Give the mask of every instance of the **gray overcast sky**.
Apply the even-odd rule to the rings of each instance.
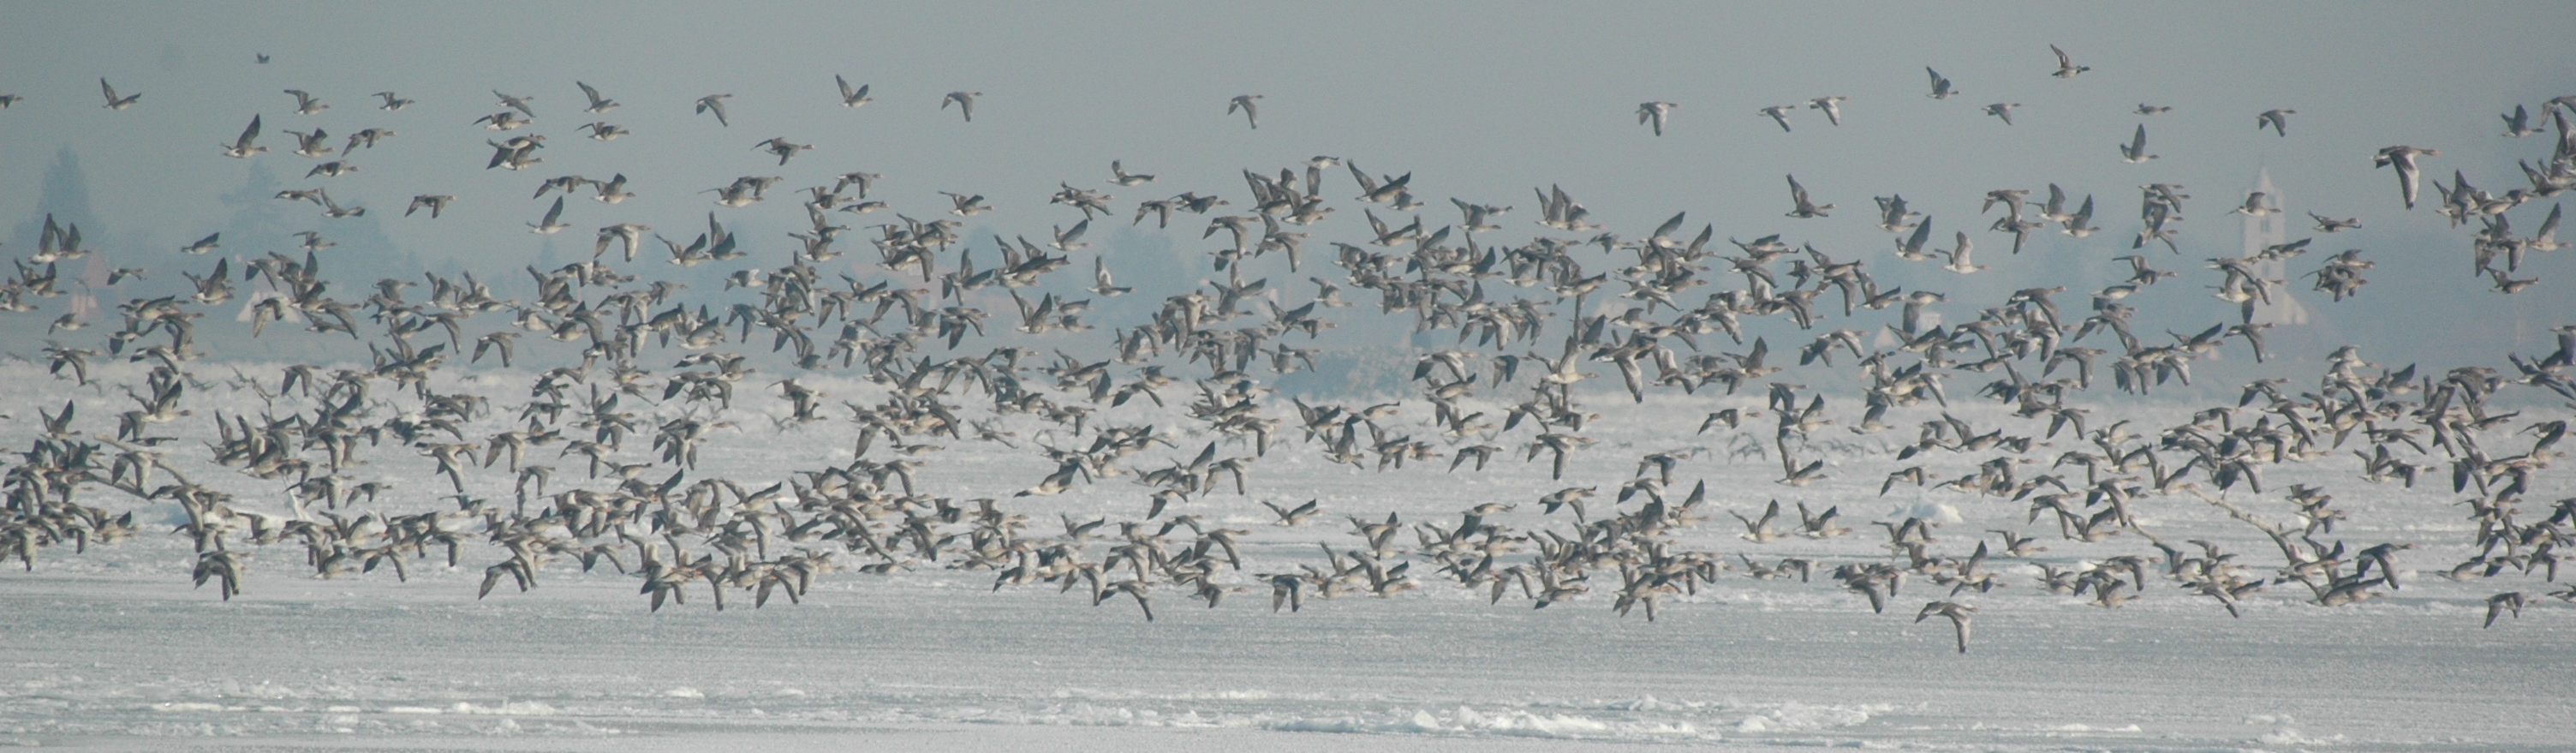
[[[264,164],[289,185],[328,185],[335,197],[369,205],[395,246],[432,261],[515,268],[541,241],[520,228],[544,209],[526,197],[544,176],[628,174],[639,198],[616,206],[574,201],[561,244],[586,245],[590,228],[629,220],[677,230],[703,222],[708,190],[743,175],[784,175],[792,188],[861,168],[888,176],[874,197],[921,218],[946,208],[936,190],[986,194],[999,208],[977,226],[1032,237],[1079,217],[1044,200],[1060,180],[1113,191],[1120,204],[1192,190],[1244,200],[1240,169],[1273,171],[1319,153],[1352,158],[1374,173],[1413,173],[1427,223],[1455,222],[1445,197],[1519,207],[1490,242],[1518,243],[1536,229],[1531,187],[1561,184],[1614,229],[1635,237],[1677,210],[1739,238],[1778,232],[1903,278],[1869,216],[1870,196],[1901,193],[1934,219],[1938,239],[1966,228],[1996,272],[1967,279],[1915,276],[1956,291],[2006,291],[2050,269],[2094,268],[2126,248],[2144,182],[2190,186],[2183,256],[2159,264],[2203,276],[2198,260],[2237,251],[2236,205],[2258,166],[2268,168],[2296,211],[2362,217],[2366,227],[2319,244],[2369,249],[2382,266],[2359,306],[2331,307],[2327,317],[2351,337],[2431,334],[2417,323],[2517,314],[2547,325],[2576,316],[2568,254],[2541,265],[2544,289],[2506,301],[2466,274],[2466,236],[2426,209],[2403,212],[2389,171],[2371,168],[2372,152],[2395,143],[2442,149],[2425,170],[2499,191],[2523,185],[2514,160],[2546,157],[2549,138],[2502,139],[2498,113],[2576,91],[2576,14],[2560,3],[2398,4],[1685,4],[1158,4],[1009,3],[680,5],[676,4],[39,3],[0,2],[0,91],[28,98],[0,115],[0,224],[36,217],[44,170],[64,148],[78,154],[111,250],[172,247],[222,226],[230,211],[213,197],[243,185],[248,164],[215,154],[254,113],[266,119]],[[2102,233],[2082,242],[2048,233],[2034,259],[2005,261],[1976,204],[1987,189],[2051,184],[2099,197]],[[524,173],[482,169],[494,90],[535,96],[546,163]],[[402,135],[356,157],[359,175],[308,179],[284,129],[385,127]],[[1754,111],[1828,94],[1851,96],[1841,128],[1804,109],[1786,134]],[[1792,173],[1838,210],[1831,219],[1789,220],[1781,175]],[[1360,218],[1345,174],[1327,180],[1340,211],[1314,240],[1355,240]],[[793,201],[772,201],[725,216],[782,230],[803,222]],[[397,217],[412,194],[460,195],[445,220]],[[1636,124],[1633,111],[1647,99],[1682,103],[1663,138]],[[2123,165],[2113,149],[2142,121],[2161,160]],[[750,147],[774,135],[818,147],[783,168]],[[1224,115],[1227,97],[1263,93],[1260,130]],[[874,105],[838,108],[831,76],[873,85]],[[599,118],[579,112],[579,79],[626,105]],[[972,125],[936,105],[949,90],[983,91]],[[1162,181],[1130,190],[1103,185],[1112,158]],[[690,112],[692,99],[731,92],[732,126]],[[2050,78],[2052,42],[2095,69],[2073,80]],[[634,130],[611,144],[583,139],[575,126],[600,118]],[[144,98],[126,112],[100,108],[99,77]],[[295,115],[283,88],[308,89],[333,107],[320,115]],[[2256,112],[2295,108],[2287,139],[2253,127]],[[1924,97],[1927,64],[1967,92],[1944,102]],[[419,102],[400,113],[376,110],[370,93],[389,89]],[[228,251],[283,250],[286,239],[227,239]],[[2023,103],[2010,127],[1979,111],[1996,101]],[[2548,209],[2538,202],[2514,213],[2526,233]],[[2129,113],[2141,101],[2175,108],[2151,119]],[[1203,245],[1176,225],[1176,244]]]

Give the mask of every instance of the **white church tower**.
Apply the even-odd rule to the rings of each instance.
[[[2260,215],[2246,215],[2243,219],[2243,256],[2252,257],[2268,247],[2285,243],[2290,220],[2285,199],[2268,174],[2268,169],[2261,169],[2252,190],[2264,193],[2273,211]],[[2257,263],[2253,268],[2264,280],[2281,282],[2270,287],[2268,303],[2257,302],[2251,319],[2253,323],[2280,326],[2300,326],[2310,322],[2309,312],[2290,292],[2289,276],[2284,261],[2275,260]]]

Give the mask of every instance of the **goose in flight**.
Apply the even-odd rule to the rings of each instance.
[[[2324,216],[2311,211],[2307,213],[2315,223],[2318,232],[2332,233],[2347,229],[2356,229],[2362,226],[2357,218],[2345,218],[2341,219]]]
[[[220,231],[205,237],[180,249],[182,253],[197,255],[205,254],[220,247],[219,243]]]
[[[1729,515],[1737,519],[1748,531],[1743,534],[1738,534],[1740,538],[1757,544],[1766,543],[1780,538],[1781,534],[1773,528],[1773,522],[1779,517],[1781,510],[1777,500],[1773,498],[1760,518],[1750,518],[1731,510],[1727,511]]]
[[[24,99],[23,96],[15,94],[0,94],[0,109],[6,109],[10,106]]]
[[[602,113],[620,106],[618,102],[601,96],[597,89],[581,81],[576,81],[576,86],[581,89],[590,104],[582,110],[591,113]]]
[[[1973,607],[1947,601],[1934,601],[1926,604],[1914,622],[1919,623],[1935,615],[1946,617],[1953,623],[1957,649],[1962,654],[1966,653],[1970,632],[1970,616],[1977,610]]]
[[[2130,142],[2119,145],[2123,161],[2132,164],[2137,164],[2156,159],[2158,155],[2146,154],[2146,134],[2141,123],[2136,129]]]
[[[1679,103],[1660,101],[1648,101],[1640,104],[1636,112],[1639,124],[1651,124],[1655,135],[1661,136],[1668,121],[1671,111],[1679,106]]]
[[[603,121],[587,124],[581,127],[591,130],[589,138],[601,141],[612,141],[620,136],[630,134],[630,130]]]
[[[780,166],[786,165],[791,157],[802,151],[814,149],[813,145],[807,144],[796,144],[788,141],[783,137],[776,137],[757,143],[753,148],[765,151],[778,157]]]
[[[1972,260],[1973,245],[1963,231],[1957,234],[1958,244],[1954,248],[1941,251],[1949,257],[1949,261],[1941,268],[1959,274],[1970,274],[1989,268],[1985,265],[1974,264]]]
[[[246,158],[254,154],[269,151],[266,147],[257,146],[253,143],[259,135],[262,127],[260,116],[256,115],[232,145],[225,147],[222,153],[226,156],[236,158]]]
[[[2268,193],[2261,191],[2251,191],[2248,195],[2243,205],[2231,210],[2230,213],[2258,217],[2268,215],[2280,211],[2265,204],[2264,200]]]
[[[2374,167],[2394,167],[2397,173],[2406,208],[2411,210],[2415,205],[2420,183],[2420,170],[2416,159],[2425,156],[2439,156],[2439,150],[2423,149],[2405,145],[2382,148],[2374,159]]]
[[[1297,526],[1305,522],[1320,512],[1318,499],[1310,499],[1309,501],[1292,508],[1286,508],[1270,501],[1263,501],[1262,504],[1270,509],[1278,519],[1272,524],[1285,527]]]
[[[596,237],[594,253],[595,260],[607,252],[613,242],[621,243],[624,261],[633,262],[644,232],[651,230],[649,226],[631,223],[623,223],[601,228]]]
[[[984,212],[991,211],[992,207],[983,203],[986,199],[981,195],[964,195],[947,192],[939,192],[944,196],[949,197],[954,205],[950,213],[962,217],[970,217]]]
[[[2289,115],[2296,114],[2297,111],[2288,109],[2271,109],[2258,114],[2257,130],[2267,127],[2273,128],[2279,136],[2286,137],[2286,120]]]
[[[1818,205],[1812,202],[1806,189],[1791,174],[1787,177],[1790,193],[1795,206],[1786,216],[1794,218],[1812,218],[1828,216],[1828,211],[1836,207],[1832,204]]]
[[[2086,237],[2101,228],[2090,225],[2089,221],[2094,211],[2093,197],[2088,195],[2078,210],[2061,221],[2061,232],[2066,235],[2079,238]]]
[[[297,138],[299,145],[294,153],[300,156],[317,157],[336,151],[333,147],[325,145],[328,135],[324,130],[318,128],[309,132],[303,132],[291,130],[285,131]]]
[[[1985,113],[1997,117],[2008,125],[2012,125],[2012,118],[2011,111],[2022,105],[2018,103],[2004,103],[2000,102],[1987,105],[1984,109]]]
[[[598,201],[609,204],[617,204],[637,194],[624,190],[628,178],[621,173],[613,175],[611,180],[604,183],[593,181],[597,193],[593,198]]]
[[[312,115],[328,109],[329,105],[314,97],[304,90],[296,89],[286,89],[283,93],[294,96],[297,100],[297,106],[294,112],[301,115]]]
[[[1117,286],[1113,277],[1105,265],[1105,257],[1095,257],[1095,284],[1090,290],[1096,294],[1106,297],[1115,297],[1133,291],[1132,287]]]
[[[1806,107],[1823,111],[1828,118],[1830,125],[1840,126],[1840,114],[1839,103],[1851,100],[1849,96],[1825,96],[1811,99]]]
[[[2514,138],[2518,138],[2543,132],[2545,129],[2531,125],[2530,116],[2525,106],[2517,104],[2513,112],[2499,116],[2505,122],[2507,129],[2503,135]]]
[[[1078,223],[1069,230],[1065,230],[1060,227],[1051,227],[1053,238],[1050,247],[1067,252],[1089,248],[1091,244],[1079,242],[1078,239],[1087,231],[1090,220],[1086,218]]]
[[[1786,132],[1791,132],[1791,125],[1787,117],[1788,113],[1796,109],[1795,105],[1776,105],[1762,108],[1756,111],[1758,115],[1769,117]]]
[[[559,196],[540,221],[536,223],[528,223],[532,233],[546,235],[552,235],[570,226],[560,221],[564,208],[564,197]]]
[[[2058,46],[2051,43],[2050,47],[2058,62],[2058,68],[2050,75],[2060,78],[2072,78],[2084,72],[2091,70],[2089,66],[2081,66],[2073,63],[2070,56]]]
[[[120,97],[114,88],[103,77],[98,80],[106,102],[104,108],[114,110],[125,110],[134,105],[139,99],[140,93]]]
[[[1152,182],[1156,176],[1149,174],[1135,174],[1124,171],[1120,161],[1113,160],[1112,166],[1114,178],[1108,182],[1122,186],[1134,186]]]
[[[473,122],[484,125],[488,130],[505,131],[514,130],[528,125],[531,121],[520,116],[514,110],[504,110],[499,112],[479,118]]]
[[[1239,109],[1245,114],[1251,129],[1258,130],[1258,116],[1255,100],[1261,99],[1264,95],[1254,94],[1246,94],[1232,97],[1229,101],[1226,115],[1231,115]]]
[[[723,100],[728,99],[734,95],[728,94],[713,94],[698,98],[695,102],[695,113],[707,113],[711,111],[718,118],[720,126],[729,127],[729,121]]]
[[[982,92],[952,91],[943,96],[940,107],[944,111],[952,102],[958,105],[965,122],[971,122],[975,98],[982,96]]]
[[[870,85],[864,84],[854,89],[849,85],[844,77],[836,74],[835,79],[841,98],[841,105],[846,108],[858,108],[874,100],[869,95]]]
[[[1955,89],[1951,80],[1943,76],[1933,69],[1927,67],[1926,70],[1929,75],[1931,92],[1926,96],[1938,100],[1947,99],[1964,93]]]
[[[1895,256],[1903,260],[1914,261],[1934,258],[1935,254],[1924,251],[1931,234],[1931,224],[1928,220],[1915,223],[1913,231],[1909,236],[1895,240]],[[1964,241],[1966,233],[1960,232],[1960,238]]]
[[[2487,607],[2483,627],[2490,629],[2500,616],[2508,612],[2514,617],[2518,619],[2523,608],[2526,604],[2526,595],[2521,592],[2507,592],[2494,595],[2486,600]]]
[[[393,91],[384,91],[373,94],[383,100],[378,108],[388,111],[397,111],[414,103],[416,100],[401,98]]]
[[[2134,114],[2145,116],[2151,116],[2170,111],[2173,107],[2153,105],[2146,103],[2140,103],[2133,111]]]
[[[1784,469],[1784,478],[1775,482],[1789,486],[1805,486],[1825,478],[1823,459],[1814,460],[1802,466],[1796,463],[1787,451],[1785,434],[1775,440],[1780,452]]]
[[[439,195],[424,194],[413,197],[405,213],[406,218],[422,208],[428,208],[432,213],[432,219],[438,218],[443,211],[456,197],[452,195]]]
[[[532,95],[522,96],[505,94],[493,89],[493,94],[503,106],[523,114],[530,118],[535,117],[531,104],[536,98]]]

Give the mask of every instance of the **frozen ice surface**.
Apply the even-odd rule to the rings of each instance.
[[[1990,562],[2010,584],[1980,596],[1971,653],[1954,654],[1944,622],[1911,623],[1912,607],[1943,592],[1912,580],[1883,616],[1830,583],[1726,577],[1664,603],[1656,622],[1611,614],[1605,589],[1544,610],[1457,589],[1419,563],[1424,589],[1387,598],[1344,596],[1275,615],[1258,587],[1210,607],[1158,589],[1150,624],[1125,600],[1094,606],[1049,584],[992,589],[994,574],[923,564],[881,576],[842,570],[822,577],[802,604],[715,610],[699,599],[649,612],[632,576],[556,563],[530,592],[472,593],[499,550],[476,544],[454,570],[419,561],[404,584],[387,572],[314,580],[293,545],[260,547],[242,595],[228,602],[188,585],[189,543],[160,526],[116,546],[47,549],[32,571],[0,574],[0,743],[111,749],[760,750],[1458,750],[1836,747],[1985,750],[2562,750],[2576,743],[2576,694],[2567,691],[2576,609],[2541,598],[2521,618],[2478,629],[2491,583],[2454,584],[2434,574],[2467,556],[2468,529],[2445,493],[2355,482],[2351,460],[2281,468],[2266,484],[2328,480],[2352,516],[2336,533],[2350,542],[2405,541],[2403,589],[2355,606],[2314,607],[2295,583],[2249,597],[2242,619],[2160,582],[2144,598],[2113,610],[2038,589],[2030,561],[2057,565],[2153,550],[2125,535],[2091,545],[2042,536],[2050,551]],[[1219,582],[1255,586],[1249,574],[1321,561],[1314,542],[1358,546],[1344,515],[1439,523],[1482,501],[1520,502],[1495,520],[1525,531],[1568,522],[1538,515],[1535,496],[1568,484],[1616,488],[1644,452],[1701,445],[1714,449],[1678,469],[1681,485],[1707,478],[1716,508],[1751,513],[1769,499],[1841,506],[1859,532],[1839,539],[1748,543],[1726,516],[1677,533],[1677,546],[1729,554],[1861,562],[1886,556],[1873,520],[1955,513],[1935,548],[1956,557],[1993,527],[2053,535],[2024,521],[2024,504],[1949,491],[1876,493],[1875,479],[1898,466],[1865,436],[1868,452],[1821,450],[1837,483],[1782,488],[1775,460],[1728,453],[1744,441],[1690,434],[1705,411],[1757,397],[1593,400],[1606,415],[1563,483],[1548,481],[1546,463],[1500,459],[1483,475],[1426,463],[1380,473],[1329,464],[1290,434],[1253,470],[1251,497],[1212,493],[1174,510],[1247,531],[1244,568]],[[1049,498],[1007,499],[1051,470],[1032,452],[964,441],[926,459],[925,492],[961,498],[996,496],[1033,520],[1029,536],[1054,536],[1055,515],[1138,517],[1145,493],[1115,478]],[[764,485],[796,469],[846,461],[854,429],[839,420],[779,431],[762,424],[710,445],[697,473]],[[2208,538],[2266,568],[2278,563],[2259,533],[2188,497],[2158,497],[2138,514],[2169,540]],[[376,508],[405,513],[447,505],[427,459],[387,444],[355,475],[397,483]],[[274,483],[245,478],[184,449],[212,428],[201,418],[167,425],[196,478],[243,494],[241,507],[285,512]],[[103,414],[111,398],[0,365],[15,406],[76,397]],[[1304,527],[1278,528],[1254,501],[1321,499],[1326,513]],[[255,396],[217,386],[191,397],[200,414],[258,408]],[[1188,426],[1139,402],[1096,420]],[[507,415],[517,377],[443,383],[491,390]],[[507,500],[507,474],[468,477],[469,492]],[[865,402],[873,386],[806,378],[835,394]],[[746,390],[736,411],[756,418],[777,399]],[[2563,479],[2541,475],[2534,499],[2568,495]],[[0,440],[24,446],[36,428],[13,419]],[[2001,412],[1964,404],[1953,412],[1983,424]],[[2243,503],[2278,515],[2279,499],[2237,493]],[[1180,427],[1178,457],[1209,441]],[[585,487],[577,464],[562,463],[566,487]]]

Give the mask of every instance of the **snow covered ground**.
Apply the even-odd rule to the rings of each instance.
[[[1605,414],[1561,483],[1514,452],[1481,475],[1440,461],[1379,473],[1330,464],[1290,432],[1252,472],[1250,496],[1214,493],[1173,510],[1246,532],[1243,569],[1217,581],[1250,588],[1209,608],[1172,589],[1156,590],[1152,623],[1125,599],[1097,605],[1049,584],[993,588],[994,574],[922,564],[888,574],[827,573],[801,603],[714,610],[700,598],[649,612],[635,577],[554,564],[531,592],[473,593],[500,550],[476,543],[455,570],[420,561],[401,584],[387,571],[315,580],[292,544],[260,548],[240,597],[189,587],[190,544],[167,530],[174,507],[139,507],[102,488],[82,497],[160,523],[121,545],[46,549],[31,572],[0,573],[0,743],[109,749],[862,750],[1457,750],[1842,747],[2001,750],[2564,750],[2576,744],[2575,608],[2548,598],[2538,575],[2457,584],[2437,575],[2468,556],[2472,529],[2444,490],[2361,483],[2350,456],[2272,472],[2265,495],[2230,495],[2263,515],[2287,518],[2278,488],[2326,483],[2351,516],[2334,533],[2354,546],[2404,542],[2402,588],[2362,604],[2321,608],[2295,583],[2250,596],[2240,618],[2165,581],[2115,610],[2039,588],[2036,567],[2157,553],[2134,535],[2081,544],[2025,520],[2025,503],[1903,486],[1881,499],[1877,480],[1900,465],[1882,451],[1937,410],[1900,410],[1897,432],[1816,440],[1832,479],[1803,489],[1780,486],[1777,459],[1731,451],[1767,443],[1768,427],[1693,437],[1702,414],[1721,406],[1759,407],[1759,396],[1625,399],[1602,394],[1589,407]],[[1519,530],[1572,529],[1566,513],[1542,517],[1535,497],[1563,486],[1601,486],[1596,518],[1644,452],[1708,446],[1676,471],[1680,489],[1705,478],[1715,509],[1753,514],[1771,499],[1842,508],[1853,535],[1755,544],[1723,513],[1675,536],[1678,547],[1770,561],[1793,554],[1830,564],[1885,560],[1884,533],[1863,521],[1934,518],[1937,553],[1958,558],[1997,528],[2040,536],[2048,551],[1988,562],[2008,585],[1957,599],[1978,607],[1970,652],[1958,654],[1942,619],[1913,623],[1914,610],[1949,589],[1909,580],[1884,615],[1827,578],[1755,580],[1740,570],[1664,602],[1655,622],[1609,611],[1616,575],[1576,600],[1542,609],[1457,588],[1417,561],[1418,592],[1309,601],[1300,613],[1273,613],[1256,574],[1323,562],[1315,543],[1360,547],[1346,516],[1443,524],[1483,501],[1519,504],[1492,520]],[[1048,473],[1034,418],[1009,417],[1024,449],[967,441],[926,457],[924,494],[999,498],[1039,536],[1059,536],[1057,517],[1138,519],[1146,492],[1118,477],[1046,498],[1009,498]],[[855,430],[844,420],[774,430],[757,416],[785,414],[782,400],[745,388],[735,411],[746,427],[710,443],[697,474],[756,486],[848,459]],[[173,455],[201,482],[240,493],[240,507],[286,514],[277,486],[202,462],[212,411],[259,410],[258,398],[215,381],[189,399],[198,416],[167,425]],[[2261,573],[2281,564],[2268,539],[2216,509],[2180,494],[2147,501],[2139,523],[2171,541],[2210,539]],[[33,409],[78,394],[86,428],[101,431],[121,397],[45,379],[36,367],[6,365],[0,444],[22,448],[37,434]],[[397,485],[374,509],[416,513],[449,504],[430,460],[388,442],[354,475]],[[1179,414],[1139,402],[1097,416],[1095,425],[1160,422],[1179,445],[1132,458],[1134,469],[1187,458],[1206,442]],[[2526,614],[2480,630],[2487,595],[2514,588],[2534,595]],[[1320,499],[1324,513],[1302,527],[1279,527],[1257,502]],[[472,376],[507,417],[525,375]],[[806,378],[838,399],[870,400],[875,386]],[[509,476],[468,476],[469,493],[507,500]],[[561,488],[593,488],[574,457],[557,463]],[[2000,409],[1960,404],[1953,413],[1980,425],[2007,421]],[[2542,474],[2529,500],[2569,496],[2564,478]],[[1933,458],[1936,478],[1974,461]],[[1398,422],[1428,422],[1416,399]]]

